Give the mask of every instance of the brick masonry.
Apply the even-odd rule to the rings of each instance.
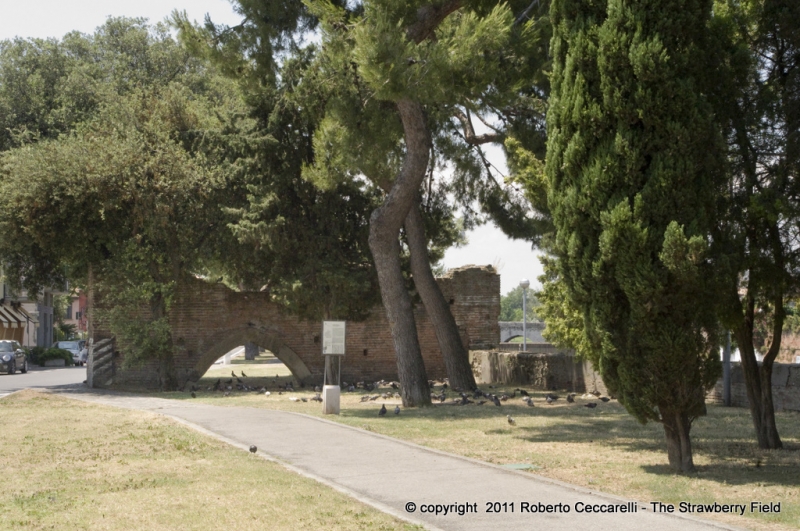
[[[321,383],[325,363],[321,351],[322,323],[298,320],[270,301],[268,294],[256,292],[236,292],[222,285],[188,277],[178,286],[169,318],[172,330],[175,370],[180,384],[198,379],[220,357],[233,348],[251,342],[271,351],[287,365],[297,379],[309,383]],[[450,271],[438,281],[443,294],[448,301],[465,345],[472,349],[496,348],[499,340],[500,278],[491,267],[468,266]],[[365,321],[346,323],[346,355],[342,362],[342,379],[346,381],[397,379],[396,360],[390,330],[382,307],[375,307]],[[95,386],[118,388],[156,388],[159,384],[159,368],[156,362],[122,370],[124,351],[116,351],[114,355],[112,377],[92,379]],[[420,343],[427,372],[429,378],[444,378],[446,373],[434,330],[423,307],[417,304],[415,314]],[[110,333],[89,307],[89,330],[94,342],[111,337]],[[96,299],[92,294],[90,304]]]

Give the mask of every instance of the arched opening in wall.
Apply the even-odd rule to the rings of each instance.
[[[216,360],[201,377],[199,386],[203,388],[202,384],[206,384],[205,391],[209,387],[213,388],[217,380],[221,380],[220,386],[224,392],[229,385],[232,390],[243,390],[239,386],[256,390],[264,389],[266,390],[300,385],[291,370],[271,351],[254,343],[238,345]]]
[[[212,337],[206,342],[195,364],[193,372],[196,376],[193,386],[204,391],[209,390],[225,392],[269,390],[277,390],[288,386],[298,388],[312,383],[312,376],[307,366],[294,350],[275,334],[267,330],[253,327],[226,330]],[[246,359],[245,351],[248,344],[257,350],[252,360]]]

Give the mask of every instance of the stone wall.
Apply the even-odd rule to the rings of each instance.
[[[790,364],[776,363],[773,367],[772,382],[774,407],[776,411],[788,410],[795,411],[800,411],[800,364]],[[732,363],[731,370],[731,406],[749,408],[749,404],[743,372],[740,363]],[[710,402],[723,403],[723,383],[721,378],[707,396]]]
[[[287,365],[298,380],[310,383],[321,382],[325,363],[321,351],[322,323],[298,320],[270,301],[268,294],[256,292],[236,292],[222,285],[188,277],[177,287],[173,306],[169,315],[174,345],[174,366],[180,384],[198,379],[218,358],[236,346],[251,342],[272,352]],[[438,281],[444,296],[448,300],[465,345],[471,349],[496,348],[499,339],[500,285],[499,277],[490,266],[482,267],[470,266],[452,270]],[[347,323],[346,334],[347,353],[342,362],[342,381],[390,379],[397,379],[396,361],[390,330],[382,307],[376,307],[365,321]],[[124,347],[118,346],[114,354],[113,380],[103,386],[122,388],[156,388],[159,384],[159,365],[154,362],[123,369]],[[434,330],[422,306],[418,305],[415,310],[419,339],[429,379],[444,378],[446,373]],[[95,342],[112,337],[109,331],[90,309],[90,332]]]
[[[522,385],[541,389],[558,390],[566,389],[571,392],[582,393],[596,391],[607,395],[607,390],[598,373],[593,370],[591,363],[577,359],[572,351],[559,349],[551,345],[538,347],[536,351],[520,352],[485,351],[471,351],[471,361],[478,383],[499,383],[507,385]]]

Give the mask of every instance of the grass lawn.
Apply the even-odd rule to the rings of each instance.
[[[224,529],[244,530],[349,529],[376,530],[417,529],[314,481],[295,474],[274,463],[232,447],[156,414],[105,407],[33,391],[23,391],[0,399],[4,451],[0,457],[3,478],[0,493],[0,529],[5,530],[193,530]]]
[[[709,405],[707,416],[696,420],[692,430],[695,463],[699,471],[691,475],[675,475],[668,467],[663,429],[660,424],[639,425],[616,401],[600,403],[594,410],[581,406],[588,401],[577,398],[577,404],[567,404],[563,398],[551,406],[545,403],[542,391],[533,392],[535,407],[528,407],[516,396],[499,408],[490,404],[459,406],[445,404],[427,408],[403,410],[398,418],[391,414],[384,418],[376,416],[382,402],[391,410],[400,400],[395,398],[361,403],[364,391],[342,394],[340,416],[326,416],[328,419],[453,453],[497,464],[530,464],[535,466],[533,473],[645,502],[744,503],[755,501],[781,503],[781,514],[746,513],[744,517],[719,515],[718,520],[753,529],[800,530],[800,414],[793,412],[777,413],[777,423],[786,449],[779,451],[763,451],[756,447],[749,410]],[[271,408],[321,416],[321,404],[314,402],[293,402],[289,398],[310,397],[315,393],[310,389],[299,389],[294,393],[278,394],[277,386],[292,380],[288,369],[270,356],[259,356],[254,363],[235,358],[232,366],[213,366],[201,381],[196,400],[213,404]],[[238,376],[242,370],[247,374],[246,383],[255,387],[268,386],[271,396],[233,390],[229,397],[205,389],[219,378],[229,379],[233,368]],[[192,400],[187,393],[161,393],[165,397]],[[483,386],[486,391],[510,393],[514,388],[489,389]],[[507,413],[516,419],[517,426],[507,424]],[[393,391],[387,387],[379,392]]]

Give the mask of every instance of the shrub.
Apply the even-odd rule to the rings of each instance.
[[[67,350],[53,347],[44,350],[43,347],[34,347],[37,348],[42,348],[44,351],[38,354],[36,363],[43,367],[46,361],[56,359],[64,359],[67,366],[73,365],[72,353]]]
[[[41,346],[35,346],[26,348],[26,355],[28,360],[30,364],[42,365],[39,360],[41,355],[46,351],[46,348]]]

